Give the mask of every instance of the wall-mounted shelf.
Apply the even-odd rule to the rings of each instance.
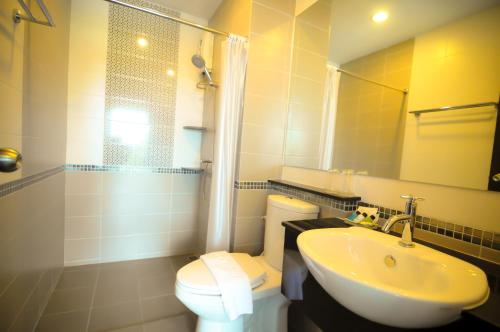
[[[494,102],[486,102],[484,103],[480,103],[463,105],[451,106],[445,106],[440,108],[436,108],[420,110],[411,111],[408,113],[418,116],[421,114],[426,113],[430,113],[446,111],[465,109],[479,108],[482,107],[493,106],[497,108],[498,111],[498,103]]]
[[[202,132],[207,130],[207,128],[206,127],[196,126],[183,126],[183,129],[188,130],[202,131]]]

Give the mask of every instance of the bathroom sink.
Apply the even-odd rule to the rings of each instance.
[[[404,328],[427,328],[441,326],[458,319],[462,310],[472,309],[484,303],[490,294],[486,276],[482,270],[471,264],[417,243],[414,248],[404,248],[398,244],[399,238],[394,236],[359,227],[309,230],[300,234],[297,239],[297,244],[309,270],[325,291],[341,304],[362,317],[382,324]]]

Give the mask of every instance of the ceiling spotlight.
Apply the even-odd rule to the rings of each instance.
[[[390,15],[386,12],[384,11],[378,11],[380,12],[376,12],[372,17],[372,20],[377,23],[381,23],[387,20],[389,16]]]
[[[167,74],[170,78],[171,77],[175,76],[175,71],[173,69],[169,69],[167,70]]]
[[[147,47],[149,43],[148,40],[142,37],[139,37],[137,40],[137,42],[138,46],[142,48]]]

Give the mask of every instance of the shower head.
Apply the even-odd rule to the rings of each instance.
[[[201,55],[196,54],[192,56],[191,60],[193,64],[193,65],[200,69],[204,69],[205,67],[205,61]]]
[[[206,66],[206,63],[204,59],[201,55],[197,54],[196,54],[192,56],[191,60],[194,66],[200,69],[202,69],[208,80],[211,82],[213,81],[211,75]]]

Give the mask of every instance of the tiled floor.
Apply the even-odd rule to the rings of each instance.
[[[188,256],[169,257],[123,262],[92,265],[65,268],[57,287],[52,296],[37,327],[36,332],[86,332],[103,331],[126,332],[186,332],[195,330],[196,317],[181,303],[175,298],[175,275],[177,270],[189,261]]]

